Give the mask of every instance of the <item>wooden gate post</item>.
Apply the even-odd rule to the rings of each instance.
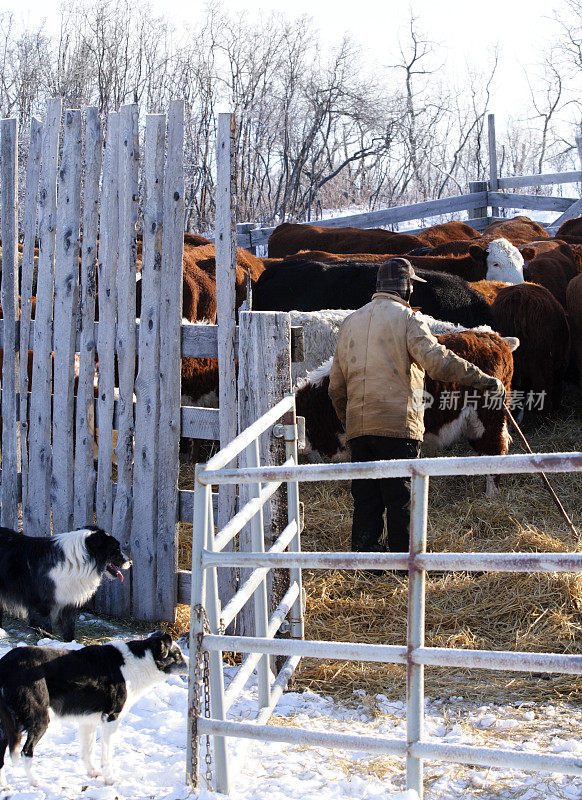
[[[221,449],[237,436],[237,400],[235,358],[235,345],[236,323],[235,319],[236,239],[235,210],[236,192],[234,145],[235,116],[230,113],[221,113],[218,118],[216,208],[215,221],[215,250],[218,332],[219,404],[219,432]],[[218,528],[222,528],[235,513],[236,505],[236,490],[234,486],[221,485],[219,489]],[[218,593],[223,607],[236,591],[235,569],[220,569],[218,573]],[[233,550],[231,542],[224,550]]]
[[[475,181],[469,183],[469,192],[474,193],[486,191],[488,190],[488,181]],[[488,208],[486,204],[485,206],[474,209],[472,216],[476,219],[487,218],[488,216]]]
[[[488,136],[489,158],[489,170],[490,174],[489,181],[489,188],[491,192],[498,192],[498,171],[496,145],[495,122],[495,114],[488,114]],[[491,213],[492,217],[499,217],[499,207],[491,207]]]
[[[239,390],[238,397],[239,423],[241,431],[254,422],[287,394],[291,393],[291,329],[290,314],[282,312],[244,312],[239,313]],[[280,489],[264,507],[265,549],[269,548],[276,537],[287,524],[286,503]],[[260,465],[281,464],[285,458],[285,443],[266,432],[260,440]],[[269,614],[273,611],[288,587],[289,570],[279,570],[269,572],[268,589]],[[239,616],[237,635],[254,635],[254,616],[252,603],[247,603]],[[240,533],[239,550],[249,552],[252,548],[250,530],[248,526]],[[241,505],[248,500],[247,486],[241,484],[240,491]],[[249,572],[241,570],[241,583]],[[244,452],[238,460],[244,465]]]
[[[133,520],[131,541],[133,560],[132,579],[134,616],[139,619],[156,620],[156,563],[158,506],[157,487],[158,453],[160,337],[159,331],[163,217],[163,197],[166,115],[146,115],[145,152],[145,196],[143,230],[142,285],[139,338],[139,367],[135,385],[136,398],[135,449],[133,484]]]

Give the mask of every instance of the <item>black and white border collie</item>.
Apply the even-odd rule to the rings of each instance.
[[[112,740],[121,720],[138,697],[173,674],[187,674],[188,660],[168,634],[157,632],[146,639],[89,646],[76,650],[65,650],[46,647],[16,647],[0,659],[0,788],[7,788],[4,764],[5,753],[8,746],[14,765],[18,760],[18,750],[24,729],[27,736],[22,752],[25,768],[31,783],[37,785],[32,767],[33,749],[49,727],[49,708],[59,717],[74,717],[79,723],[81,757],[91,778],[100,774],[93,759],[97,726],[101,721],[102,759],[101,770],[105,783],[110,784],[115,780],[112,764]]]
[[[55,624],[60,624],[63,640],[70,641],[74,638],[76,611],[94,596],[103,575],[111,579],[123,578],[121,570],[129,568],[131,562],[123,552],[117,539],[99,528],[90,526],[82,529],[44,537],[31,537],[0,526],[0,627],[2,623],[2,611],[27,619],[32,625],[51,633]]]

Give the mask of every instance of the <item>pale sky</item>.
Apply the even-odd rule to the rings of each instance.
[[[462,81],[468,63],[474,68],[482,64],[485,71],[491,62],[491,52],[497,42],[500,48],[500,61],[490,109],[501,117],[510,114],[517,116],[527,103],[528,96],[527,73],[531,82],[535,81],[536,63],[542,56],[556,27],[552,20],[554,10],[565,10],[564,0],[489,0],[481,5],[483,12],[478,14],[480,3],[463,0],[382,0],[223,0],[222,7],[231,11],[244,13],[249,20],[261,12],[278,11],[291,18],[306,14],[312,16],[324,42],[332,44],[338,41],[346,31],[362,46],[367,57],[381,67],[395,63],[399,59],[398,41],[406,32],[411,6],[417,16],[420,29],[432,40],[443,45],[438,52],[439,60],[458,81]],[[0,10],[11,10],[24,21],[34,22],[46,17],[48,30],[54,30],[58,16],[59,3],[54,0],[0,0]],[[185,23],[195,26],[204,12],[204,3],[196,0],[151,0],[154,11],[171,19],[179,29]]]

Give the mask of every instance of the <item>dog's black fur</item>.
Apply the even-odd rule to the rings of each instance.
[[[128,567],[131,563],[114,537],[94,525],[82,529],[54,536],[34,537],[24,535],[0,526],[0,627],[2,623],[2,611],[28,619],[32,625],[51,633],[55,624],[59,624],[65,641],[73,640],[77,609],[93,596],[104,574],[113,579],[121,575],[120,570]]]
[[[76,650],[66,650],[43,647],[19,647],[13,649],[0,659],[0,771],[3,767],[7,745],[13,757],[17,753],[23,730],[27,730],[27,738],[22,751],[23,756],[32,758],[35,746],[47,730],[49,723],[49,707],[59,716],[72,716],[84,718],[96,727],[99,719],[103,724],[116,723],[128,699],[132,702],[139,694],[172,674],[186,674],[188,664],[181,651],[168,634],[157,632],[146,639],[114,644],[89,646]],[[104,765],[104,776],[111,775],[109,746]],[[87,765],[92,770],[92,752],[82,753]],[[109,730],[114,731],[117,725],[112,725]],[[127,684],[126,675],[131,679]]]

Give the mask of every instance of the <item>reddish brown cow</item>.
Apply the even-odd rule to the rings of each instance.
[[[491,306],[498,295],[500,290],[510,285],[512,285],[502,281],[486,280],[481,280],[474,282],[470,282],[470,286],[481,294]]]
[[[560,239],[569,243],[582,244],[582,217],[578,217],[564,221],[558,230],[555,235],[555,239]]]
[[[541,285],[548,289],[560,304],[565,308],[566,304],[566,289],[569,281],[577,275],[579,270],[573,253],[569,245],[565,243],[551,248],[538,247],[537,242],[534,246],[536,250],[536,257],[525,266],[523,271],[525,280],[529,282]],[[523,247],[522,254],[527,249]]]
[[[525,216],[518,216],[511,219],[505,220],[499,220],[492,223],[484,230],[483,237],[488,240],[496,239],[501,237],[505,238],[518,247],[535,240],[546,239],[550,238],[548,233],[542,226]]]
[[[462,241],[462,240],[473,241],[481,239],[481,235],[474,229],[470,226],[460,221],[452,221],[437,225],[432,226],[421,231],[416,234],[423,244],[430,246],[437,246],[444,243]]]
[[[269,239],[268,248],[269,257],[282,257],[296,253],[302,250],[322,250],[329,253],[389,253],[403,254],[423,244],[418,237],[409,234],[392,232],[381,229],[362,229],[350,227],[332,228],[304,224],[284,223],[276,228]]]
[[[563,380],[569,360],[570,344],[570,335],[568,323],[564,309],[545,287],[526,282],[501,288],[492,306],[496,329],[504,336],[517,336],[520,341],[520,346],[514,355],[514,388],[523,392],[544,393],[544,404],[541,410],[545,412],[557,409],[561,401]]]
[[[578,384],[582,387],[582,273],[571,280],[567,287],[566,296],[566,306],[571,330],[572,352],[572,360],[577,376]]]

